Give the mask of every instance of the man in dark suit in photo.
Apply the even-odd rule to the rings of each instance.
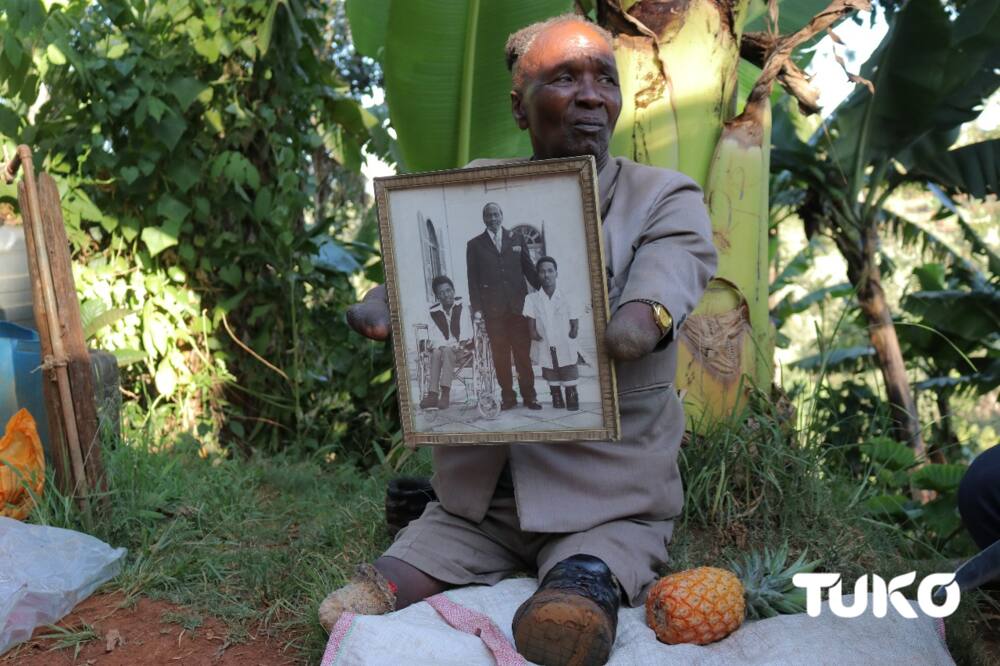
[[[527,246],[522,235],[503,228],[503,212],[498,204],[491,202],[484,206],[482,213],[486,231],[468,241],[466,261],[470,302],[474,320],[484,318],[497,378],[501,388],[501,409],[508,410],[517,405],[512,380],[511,355],[517,372],[519,388],[524,405],[531,409],[542,409],[537,401],[530,355],[530,337],[527,320],[522,313],[528,282],[536,289],[541,286]]]

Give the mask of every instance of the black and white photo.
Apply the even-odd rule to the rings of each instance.
[[[596,440],[614,438],[618,428],[611,365],[602,347],[607,310],[591,160],[582,158],[392,177],[375,181],[393,324],[393,337],[404,437],[411,444]]]

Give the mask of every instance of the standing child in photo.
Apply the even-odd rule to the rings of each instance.
[[[542,368],[543,377],[549,384],[554,408],[565,408],[572,411],[579,410],[579,398],[577,388],[579,374],[577,364],[578,354],[579,312],[573,300],[567,298],[557,286],[558,266],[554,258],[545,255],[537,261],[536,268],[541,287],[537,292],[526,295],[523,314],[528,320],[531,339],[540,342],[539,362]],[[565,402],[562,396],[565,388]]]

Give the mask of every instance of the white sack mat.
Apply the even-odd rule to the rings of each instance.
[[[699,666],[821,664],[857,666],[895,664],[939,666],[954,663],[945,645],[941,620],[923,616],[909,621],[891,610],[884,618],[875,618],[870,612],[853,619],[834,618],[825,603],[821,615],[813,619],[806,614],[788,615],[745,624],[728,638],[708,646],[680,645],[670,646],[660,643],[645,623],[645,608],[624,608],[620,611],[617,636],[609,666],[668,664]],[[453,590],[389,615],[377,616],[345,615],[333,630],[321,665],[325,666],[390,666],[409,665],[462,666],[527,663],[514,652],[510,626],[517,607],[535,591],[537,584],[533,579],[509,579],[493,587],[475,586]]]

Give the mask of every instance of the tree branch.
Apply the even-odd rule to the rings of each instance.
[[[821,108],[818,102],[820,92],[811,83],[809,78],[796,64],[793,60],[789,59],[783,63],[777,78],[778,82],[798,101],[800,111],[806,115],[818,113]],[[768,57],[774,52],[779,40],[778,36],[763,32],[752,32],[743,34],[740,45],[740,54],[742,58],[763,69]]]
[[[791,59],[792,50],[830,27],[853,12],[871,10],[871,0],[833,0],[825,9],[814,17],[806,26],[787,36],[768,35],[763,33],[746,33],[741,42],[741,55],[763,69],[750,95],[751,100],[770,94],[771,87],[776,79],[797,99],[804,113],[814,113],[819,110],[817,102],[819,94],[809,83],[808,79]]]

